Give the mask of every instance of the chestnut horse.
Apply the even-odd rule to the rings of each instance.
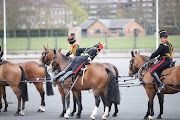
[[[114,80],[116,79],[112,71],[105,65],[101,63],[94,63],[96,62],[89,64],[84,74],[83,83],[82,85],[82,76],[76,77],[75,79],[77,80],[74,85],[73,89],[77,98],[78,107],[78,111],[77,116],[81,116],[82,107],[81,98],[81,90],[88,90],[92,89],[94,94],[95,100],[95,107],[91,116],[90,115],[90,119],[95,119],[96,114],[97,116],[97,112],[100,102],[101,98],[103,102],[105,107],[105,111],[102,117],[102,119],[106,119],[106,118],[109,114],[109,107],[110,107],[112,103],[119,104],[120,102],[120,94],[118,85],[116,81]],[[53,58],[53,60],[51,64],[53,69],[56,69],[58,65],[59,66],[60,66],[61,71],[62,70],[66,67],[69,62],[70,59],[64,55],[59,51]],[[68,94],[70,89],[71,80],[70,77],[64,82],[64,91],[66,96],[66,100],[67,108],[66,113],[64,116],[64,118],[69,118],[70,110],[70,94]]]
[[[38,91],[41,97],[41,104],[38,110],[38,112],[45,112],[45,93],[43,85],[43,82],[40,81],[44,81],[44,78],[49,78],[49,75],[48,74],[46,68],[42,67],[40,67],[38,63],[34,61],[27,61],[29,62],[18,63],[18,65],[22,66],[25,72],[27,77],[27,81],[29,81],[33,83]],[[54,95],[54,93],[52,87],[52,83],[47,81],[46,84],[46,92],[48,96],[53,95]],[[47,79],[49,80],[51,79]],[[41,80],[38,80],[39,79]]]
[[[153,118],[154,113],[153,106],[153,101],[156,94],[158,88],[157,86],[157,82],[153,81],[153,77],[151,75],[150,71],[154,66],[156,64],[151,64],[149,67],[149,69],[145,69],[146,61],[148,57],[146,56],[141,55],[137,54],[134,54],[134,52],[131,52],[132,57],[130,61],[129,70],[129,76],[133,77],[136,73],[139,73],[138,76],[144,87],[146,91],[146,93],[149,98],[148,105],[148,109],[144,119],[147,119],[152,120]],[[160,106],[160,112],[158,116],[157,115],[157,119],[161,119],[162,118],[163,110],[164,94],[172,94],[176,93],[180,91],[180,66],[176,66],[176,67],[169,68],[164,70],[160,78],[164,80],[162,81],[165,85],[165,90],[158,94],[157,93],[158,97]]]
[[[44,48],[44,50],[41,57],[39,61],[41,61],[39,62],[47,65],[49,65],[50,64],[53,58],[55,49],[53,52],[52,48],[51,50],[47,44],[47,46],[46,48],[43,44]],[[63,112],[59,115],[62,117],[63,117],[66,110],[65,105],[65,96],[64,91],[61,85],[62,84],[57,83],[58,89],[61,95],[63,106]],[[119,73],[118,69],[113,65],[109,63],[102,63],[108,66],[114,74],[116,78],[117,83],[118,83],[118,79]],[[73,111],[71,112],[71,116],[73,116],[76,111],[76,101],[77,101],[73,91],[72,89],[73,97]],[[117,104],[114,104],[115,111],[112,116],[115,117],[116,117],[118,112],[118,108]],[[59,49],[58,52],[61,52],[61,49]],[[69,57],[70,61],[69,59],[70,62],[72,58]],[[79,116],[78,115],[77,113],[77,116],[78,117],[81,117]],[[110,109],[111,111],[111,107],[110,105]],[[59,67],[58,69],[60,70]]]
[[[28,101],[27,86],[28,85],[24,82],[26,79],[26,75],[22,67],[19,66],[19,65],[8,62],[7,64],[6,62],[4,63],[2,62],[0,66],[0,87],[2,87],[2,88],[6,86],[7,85],[9,85],[12,89],[16,96],[18,101],[18,105],[17,112],[16,111],[15,115],[25,115],[24,111],[25,109],[25,102]],[[21,106],[21,98],[23,102],[22,105],[22,109]]]
[[[39,64],[45,65],[49,66],[53,58],[54,54],[54,50],[50,49],[48,45],[47,46],[47,47],[43,45],[44,47],[44,51],[42,53],[41,57],[39,61]],[[63,106],[63,110],[61,114],[60,113],[60,117],[63,117],[66,111],[65,102],[65,96],[64,91],[61,85],[62,84],[57,83],[58,89],[60,93],[62,101]],[[74,93],[72,90],[73,96],[73,105],[74,105],[72,113],[71,111],[71,116],[73,116],[76,111],[76,97],[74,97]]]

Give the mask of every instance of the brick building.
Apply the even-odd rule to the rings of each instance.
[[[138,33],[138,36],[146,36],[146,29],[139,23],[134,19],[98,19],[96,20],[89,20],[83,23],[79,26],[82,30],[82,36],[85,37],[104,37],[106,33],[108,37],[123,37],[134,36],[134,33],[136,29]]]

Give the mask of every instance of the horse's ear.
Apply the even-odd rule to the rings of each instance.
[[[131,53],[132,57],[134,57],[134,52],[132,50]]]
[[[137,55],[137,51],[135,51],[135,55]]]
[[[140,50],[138,53],[139,56],[140,52]]]
[[[56,49],[54,49],[54,54],[56,54]]]
[[[61,48],[57,50],[59,51],[58,52],[60,53],[61,52]]]
[[[44,44],[43,44],[45,51],[47,49]]]
[[[49,45],[47,43],[47,48],[49,48]]]

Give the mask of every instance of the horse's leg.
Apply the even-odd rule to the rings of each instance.
[[[110,108],[109,110],[110,107],[108,107],[112,105],[111,103],[109,106],[107,99],[103,93],[101,95],[102,102],[103,100],[104,106],[105,108],[104,113],[101,119],[103,120],[107,120],[106,119],[109,115]]]
[[[73,95],[73,110],[70,115],[73,116],[76,111],[76,109],[77,97],[75,95],[74,91],[72,91]]]
[[[164,94],[160,93],[162,94],[158,94],[157,93],[159,102],[160,108],[160,112],[156,119],[162,119],[163,109],[164,98]]]
[[[81,116],[82,106],[82,102],[81,91],[76,91],[77,102],[78,106],[78,112],[76,116],[78,118],[82,117]]]
[[[3,112],[7,112],[8,103],[6,97],[6,92],[5,85],[2,89],[3,97],[5,103],[5,107]]]
[[[64,115],[66,112],[65,99],[65,94],[63,89],[60,83],[57,83],[58,89],[60,93],[62,101],[63,106],[63,110],[61,114],[60,113],[60,117],[64,117]]]
[[[41,105],[38,110],[38,112],[45,112],[45,92],[43,86],[41,82],[36,82],[32,83],[36,86],[36,88],[38,91],[41,97]]]
[[[0,111],[1,113],[2,105],[2,100],[1,102],[2,96],[2,87],[0,87]]]
[[[113,117],[117,117],[118,109],[118,108],[117,104],[114,104],[115,111],[113,115],[111,116]]]
[[[22,100],[22,111],[21,109],[20,113],[23,117],[25,114],[25,101]]]
[[[97,115],[98,108],[101,100],[100,97],[98,90],[93,90],[94,95],[95,99],[95,106],[93,111],[90,117],[90,119],[94,120],[96,115]]]
[[[69,87],[64,89],[65,95],[66,95],[66,99],[65,99],[66,100],[67,108],[66,112],[64,116],[65,119],[68,119],[70,114],[70,94],[68,94],[68,93],[70,89],[69,89]],[[68,95],[67,94],[68,94]]]
[[[154,115],[153,101],[154,100],[155,92],[152,91],[154,90],[148,89],[150,90],[146,90],[147,94],[149,98],[148,105],[148,109],[146,114],[144,118],[145,119],[152,120]]]
[[[19,91],[18,86],[10,84],[9,84],[16,96],[18,101],[18,105],[17,112],[16,111],[15,115],[20,115],[21,107],[21,99],[20,95],[21,97],[20,93],[20,89]]]

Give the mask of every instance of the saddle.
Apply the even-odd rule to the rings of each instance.
[[[86,61],[84,64],[77,73],[71,76],[71,85],[72,85],[74,81],[73,81],[76,77],[77,76],[82,76],[83,74],[83,72],[85,72],[87,68],[90,63],[91,62]]]

